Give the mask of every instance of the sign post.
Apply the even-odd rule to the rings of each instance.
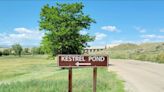
[[[85,55],[58,55],[58,66],[61,67],[67,67],[69,68],[68,81],[69,79],[68,86],[68,92],[72,92],[72,67],[93,67],[93,92],[96,92],[97,76],[97,67],[107,67],[108,65],[108,56],[102,55],[87,55],[89,56]]]
[[[93,92],[96,92],[97,78],[97,67],[94,67],[93,70]]]
[[[69,87],[68,92],[72,92],[72,68],[70,66],[69,70],[68,81],[69,81],[68,86]]]

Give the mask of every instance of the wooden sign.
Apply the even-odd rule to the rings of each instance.
[[[102,55],[92,55],[86,56],[88,55],[84,56],[86,55],[58,55],[58,66],[61,67],[90,67],[88,66],[93,67],[107,67],[108,65],[108,56]]]

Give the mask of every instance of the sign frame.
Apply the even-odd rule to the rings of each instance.
[[[84,67],[88,68],[86,67],[93,67],[91,68],[100,67],[108,67],[109,65],[109,55],[105,54],[99,55],[101,54],[91,55],[86,55],[82,54],[84,55],[76,54],[58,54],[57,57],[57,66],[63,68],[72,68],[70,67],[74,68],[73,67],[75,68]],[[88,65],[84,66],[60,66],[59,63],[59,56],[66,56],[64,55],[69,56],[89,56],[87,57],[92,56],[103,56],[107,57],[107,62],[106,66],[95,66],[97,65],[93,66],[86,66]]]

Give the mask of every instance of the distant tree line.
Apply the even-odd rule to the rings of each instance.
[[[40,55],[45,54],[44,50],[40,47],[27,48],[23,48],[20,44],[14,44],[14,46],[13,44],[11,48],[6,48],[2,50],[0,50],[0,56],[4,56],[13,55],[21,57],[21,55],[38,55],[42,54]]]

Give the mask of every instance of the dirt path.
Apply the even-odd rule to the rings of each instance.
[[[116,71],[116,72],[125,82],[125,88],[127,91],[128,92],[164,92],[164,64],[160,64],[147,62],[144,62],[132,60],[118,60],[115,59],[111,60],[110,61],[109,71]]]

